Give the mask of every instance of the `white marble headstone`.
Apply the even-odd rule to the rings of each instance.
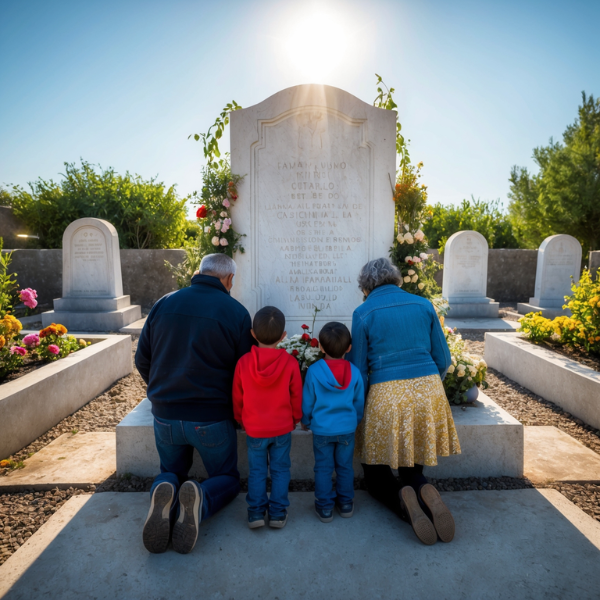
[[[484,236],[475,231],[461,231],[452,235],[446,243],[444,251],[443,287],[442,296],[451,302],[465,302],[469,303],[486,302],[487,273],[488,257],[488,243]]]
[[[66,229],[63,235],[63,298],[114,298],[122,296],[123,292],[118,235],[114,226],[107,221],[95,218],[84,218],[72,222]]]
[[[562,234],[547,237],[539,247],[538,254],[534,297],[529,299],[531,305],[543,308],[561,308],[564,304],[564,297],[571,294],[571,276],[576,284],[579,279],[581,269],[582,247],[578,240],[570,235]]]
[[[376,108],[339,89],[321,85],[301,85],[281,91],[258,104],[231,114],[231,172],[245,176],[239,187],[239,198],[232,209],[233,227],[247,236],[243,242],[246,252],[235,256],[238,267],[232,295],[242,302],[252,314],[265,305],[278,306],[286,316],[289,333],[296,332],[295,324],[309,322],[314,306],[321,308],[318,323],[334,320],[350,323],[353,310],[363,301],[357,285],[358,271],[369,260],[388,255],[394,234],[394,206],[391,186],[395,178],[395,112]]]

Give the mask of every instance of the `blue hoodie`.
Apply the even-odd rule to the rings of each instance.
[[[364,385],[359,369],[345,360],[346,373],[340,386],[325,360],[319,360],[308,369],[304,386],[302,408],[303,414],[302,423],[309,426],[314,434],[326,436],[344,435],[354,433],[363,416],[364,408]]]

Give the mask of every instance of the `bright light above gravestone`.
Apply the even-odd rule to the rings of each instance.
[[[296,12],[288,13],[285,20],[286,24],[284,32],[278,36],[282,42],[286,57],[293,66],[308,83],[327,83],[326,79],[341,64],[342,60],[348,60],[348,53],[351,49],[352,30],[350,24],[342,11],[323,7],[316,4],[304,6],[300,15]]]

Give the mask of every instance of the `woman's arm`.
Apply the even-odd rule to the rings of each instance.
[[[439,371],[441,379],[443,380],[451,363],[451,356],[440,321],[432,304],[431,309],[432,316],[431,337],[431,355]]]
[[[368,390],[368,362],[367,358],[368,348],[368,342],[366,330],[363,321],[355,310],[353,314],[352,325],[352,349],[346,358],[359,369],[363,380],[364,391]]]

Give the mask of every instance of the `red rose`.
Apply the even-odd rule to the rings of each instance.
[[[302,329],[307,330],[309,329],[309,326],[305,324],[304,323],[301,327]]]
[[[316,347],[319,345],[319,342],[317,338],[312,338],[311,342],[310,343],[311,347],[315,348]]]
[[[205,218],[205,217],[207,213],[207,209],[205,205],[201,205],[198,209],[196,213],[196,217],[199,219]]]
[[[292,356],[297,357],[299,355],[299,351],[295,349],[294,349],[291,354]]]
[[[309,341],[311,339],[310,336],[306,333],[304,333],[301,338],[303,342],[304,341],[306,342]]]
[[[228,184],[228,187],[233,187],[234,185],[234,184],[231,180]]]
[[[231,195],[231,199],[235,201],[236,199],[237,201],[238,196],[233,194]]]

